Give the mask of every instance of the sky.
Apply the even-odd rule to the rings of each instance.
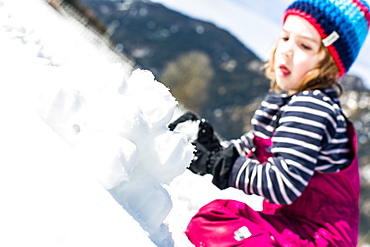
[[[211,175],[198,176],[185,169],[192,157],[193,147],[183,133],[167,131],[166,125],[180,114],[176,100],[165,86],[156,80],[150,71],[133,70],[131,62],[114,53],[98,37],[72,18],[59,14],[43,0],[0,0],[0,64],[1,68],[0,93],[0,147],[0,185],[1,203],[0,210],[1,246],[13,247],[24,246],[54,247],[65,246],[133,246],[188,247],[192,246],[184,234],[187,224],[200,207],[215,199],[235,199],[246,202],[255,209],[261,208],[261,198],[247,195],[236,189],[228,189],[221,191],[211,184]]]
[[[280,33],[284,10],[288,7],[292,0],[282,0],[276,1],[264,0],[254,1],[232,0],[175,0],[149,0],[152,2],[159,3],[169,8],[184,14],[193,18],[213,23],[219,27],[228,31],[238,39],[247,47],[251,49],[259,57],[265,61],[268,55]],[[357,59],[351,68],[348,74],[353,74],[358,76],[364,81],[366,86],[370,89],[370,59],[367,54],[370,54],[370,39],[368,36]]]

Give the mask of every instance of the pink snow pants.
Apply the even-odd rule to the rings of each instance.
[[[356,137],[353,126],[349,123],[348,132],[354,154],[354,158],[350,166],[340,172],[327,174],[316,172],[299,198],[289,205],[277,205],[264,201],[262,213],[255,211],[244,203],[233,200],[215,200],[202,207],[192,219],[187,227],[186,234],[191,242],[196,246],[209,247],[249,246],[266,247],[278,246],[289,247],[353,247],[357,246],[359,213],[359,195],[360,187],[357,154]]]

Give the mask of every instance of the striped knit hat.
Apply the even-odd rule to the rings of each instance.
[[[285,13],[284,22],[289,15],[297,15],[304,18],[313,25],[321,36],[323,44],[327,47],[334,59],[340,71],[340,76],[343,76],[349,69],[357,57],[367,35],[370,25],[370,18],[369,5],[363,0],[297,0],[288,7]]]

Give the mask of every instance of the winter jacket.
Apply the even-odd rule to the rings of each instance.
[[[301,195],[315,171],[326,173],[336,172],[348,166],[350,162],[351,157],[346,129],[346,121],[342,113],[335,90],[327,90],[323,92],[319,90],[313,91],[306,91],[290,97],[283,97],[271,95],[264,100],[252,120],[254,137],[264,139],[271,138],[273,144],[271,148],[272,157],[266,161],[261,161],[261,155],[257,154],[249,158],[245,156],[240,157],[236,162],[229,178],[229,185],[242,190],[248,194],[256,194],[262,196],[268,201],[279,204],[290,204]],[[246,145],[245,139],[241,142]]]

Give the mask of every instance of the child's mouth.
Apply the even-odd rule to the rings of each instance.
[[[278,67],[280,76],[286,77],[286,76],[290,75],[291,71],[284,65],[281,65]]]

